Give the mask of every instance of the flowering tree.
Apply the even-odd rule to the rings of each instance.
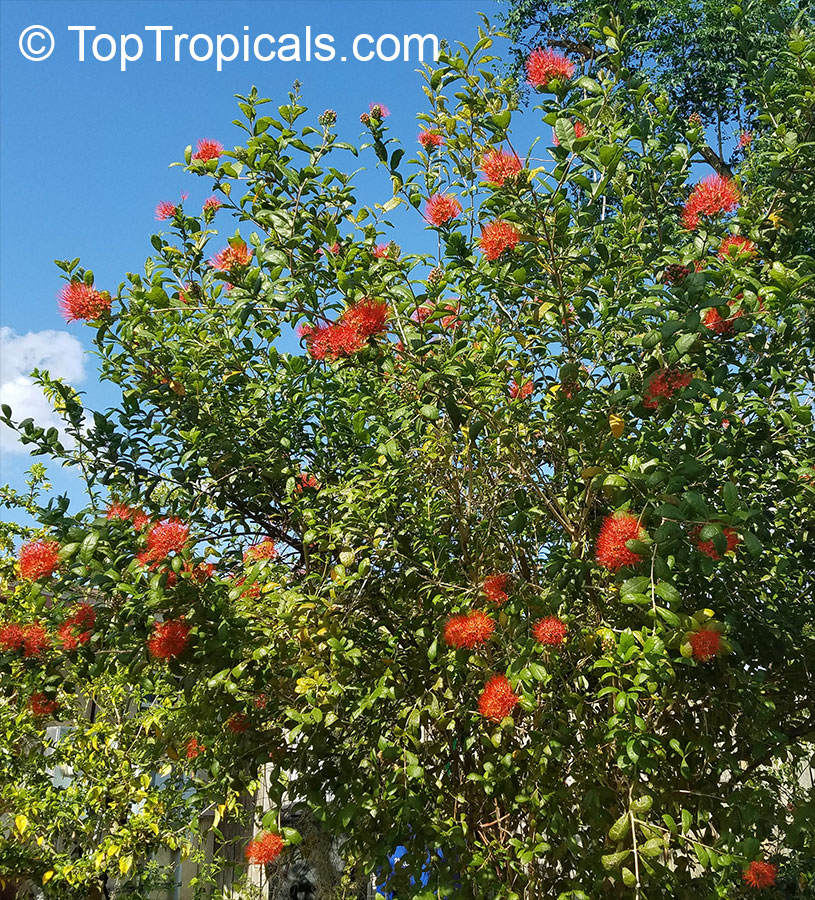
[[[243,143],[230,151],[207,139],[185,152],[185,169],[213,184],[202,210],[167,202],[156,213],[166,224],[143,271],[105,293],[78,261],[64,262],[63,311],[95,329],[102,376],[122,388],[118,409],[88,415],[70,388],[41,376],[64,413],[75,450],[29,421],[17,424],[24,442],[81,468],[92,500],[85,510],[27,500],[43,527],[7,565],[9,594],[0,631],[3,707],[6,833],[0,863],[60,896],[77,896],[107,873],[135,879],[160,846],[195,853],[197,833],[239,816],[239,798],[264,783],[260,830],[245,852],[247,864],[272,864],[301,838],[277,817],[284,802],[301,803],[329,833],[343,835],[349,882],[373,871],[395,897],[732,897],[799,884],[812,858],[812,796],[785,794],[777,766],[798,772],[815,728],[811,686],[815,446],[812,417],[815,258],[790,241],[798,173],[814,170],[815,43],[791,34],[784,54],[796,87],[763,95],[763,137],[734,178],[690,174],[704,137],[621,61],[621,35],[595,30],[608,49],[588,67],[541,47],[525,63],[542,121],[542,144],[523,154],[510,136],[517,85],[496,75],[489,52],[496,34],[487,26],[474,50],[446,54],[425,75],[428,107],[411,161],[386,131],[387,109],[376,103],[360,118],[392,194],[382,205],[360,206],[344,163],[359,151],[338,138],[332,110],[311,118],[296,89],[273,113],[255,91],[239,99]],[[399,206],[423,217],[439,248],[432,259],[399,246],[387,216]],[[43,758],[43,727],[54,721],[72,726]],[[70,767],[72,779],[56,792],[45,765]]]

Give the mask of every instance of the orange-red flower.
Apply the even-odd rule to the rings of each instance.
[[[251,546],[244,552],[243,559],[245,564],[249,564],[255,561],[276,559],[279,555],[274,542],[269,536],[258,543]]]
[[[443,635],[446,643],[453,647],[471,649],[487,642],[495,630],[495,621],[486,614],[480,611],[474,611],[466,615],[453,616],[446,622]]]
[[[251,263],[252,251],[249,250],[246,244],[241,242],[234,245],[229,245],[214,256],[211,261],[212,266],[217,270],[230,272],[234,269],[247,266]]]
[[[224,149],[223,145],[220,142],[208,139],[202,139],[197,142],[197,149],[191,158],[205,161],[219,158]]]
[[[532,630],[535,638],[538,642],[545,645],[556,646],[564,643],[569,626],[556,616],[550,616],[540,620],[534,625]]]
[[[147,549],[137,557],[144,563],[153,562],[153,569],[158,562],[167,558],[171,552],[179,552],[183,550],[189,538],[189,527],[177,519],[168,519],[157,523],[151,526],[147,533]]]
[[[715,657],[720,649],[721,637],[720,633],[714,629],[702,629],[689,635],[688,640],[692,648],[694,659],[703,662],[707,661]]]
[[[23,625],[13,622],[9,622],[0,627],[0,648],[11,651],[22,651],[25,657],[39,657],[50,645],[50,639],[44,627],[38,622]]]
[[[243,733],[247,731],[250,725],[249,717],[245,713],[239,712],[234,712],[226,721],[226,727],[235,734]]]
[[[711,217],[724,212],[732,212],[739,204],[741,197],[740,191],[733,180],[714,173],[695,186],[686,203],[682,215],[682,221],[685,228],[689,230],[694,230],[699,226],[702,215]]]
[[[575,70],[575,65],[563,55],[550,49],[537,48],[528,56],[526,63],[526,70],[528,83],[535,87],[548,87],[552,81],[567,81],[572,78]]]
[[[618,512],[606,517],[603,522],[599,533],[596,548],[596,560],[599,564],[612,571],[616,571],[625,566],[633,566],[641,561],[641,556],[627,548],[626,543],[630,540],[642,540],[647,534],[636,517],[626,512]]]
[[[156,206],[154,216],[157,221],[161,221],[170,219],[174,217],[178,211],[178,207],[174,204],[168,201],[162,201]]]
[[[510,383],[509,390],[509,395],[512,400],[519,399],[526,399],[532,394],[534,387],[532,380],[526,380],[520,383],[515,379]]]
[[[57,630],[57,635],[62,644],[64,649],[69,651],[74,650],[80,645],[87,643],[91,636],[96,619],[96,611],[90,603],[84,602],[77,604],[74,611]]]
[[[436,132],[428,130],[423,130],[418,136],[417,140],[425,150],[430,151],[444,145],[444,139],[442,135]]]
[[[29,543],[22,546],[19,553],[19,563],[20,575],[24,580],[35,581],[51,575],[57,568],[59,564],[59,542],[41,539]]]
[[[462,210],[462,206],[456,197],[448,194],[441,194],[437,193],[428,198],[425,209],[425,217],[426,221],[435,226],[440,226],[456,218]]]
[[[140,509],[134,509],[120,502],[113,502],[108,508],[106,512],[106,518],[111,519],[119,519],[132,522],[135,529],[140,530],[148,521],[148,516]]]
[[[504,252],[515,247],[519,241],[521,236],[519,231],[510,223],[498,219],[483,226],[479,242],[483,253],[488,260],[494,260],[501,256]]]
[[[703,323],[707,329],[717,334],[727,335],[732,333],[734,329],[734,322],[743,315],[743,310],[739,309],[731,316],[724,318],[716,307],[709,307],[706,312],[703,321]]]
[[[479,711],[484,717],[493,721],[500,721],[510,714],[520,699],[513,691],[509,680],[505,675],[497,674],[492,676],[486,684],[479,698]]]
[[[657,408],[661,399],[669,400],[675,392],[687,386],[692,381],[692,373],[665,368],[658,371],[652,376],[645,390],[643,397],[643,405],[647,408]]]
[[[507,590],[510,576],[504,573],[498,573],[485,577],[483,584],[483,590],[486,597],[489,601],[498,605],[502,605],[508,598]]]
[[[503,186],[507,178],[513,177],[521,171],[522,167],[521,161],[515,153],[508,153],[502,150],[492,150],[483,157],[481,163],[481,169],[485,180],[499,186]]]
[[[192,737],[187,743],[185,747],[185,754],[188,759],[194,759],[207,750],[206,746],[198,741],[197,737]]]
[[[729,235],[723,239],[718,252],[719,259],[727,259],[748,258],[756,255],[756,246],[754,242],[740,235]]]
[[[29,710],[34,717],[44,717],[52,715],[58,708],[59,705],[57,701],[49,699],[43,692],[36,692],[29,697],[28,704]]]
[[[270,832],[262,832],[248,844],[245,853],[247,862],[259,865],[267,865],[275,861],[283,850],[285,843],[280,835]]]
[[[349,307],[336,322],[317,326],[304,325],[299,328],[299,336],[305,339],[309,354],[315,359],[337,359],[349,356],[361,350],[369,339],[386,331],[389,314],[389,308],[385,302],[368,298],[364,298]]]
[[[206,199],[203,205],[203,211],[216,211],[222,207],[222,202],[215,196],[211,196]]]
[[[703,527],[699,526],[693,530],[693,536],[696,542],[697,549],[714,560],[718,562],[721,558],[712,540],[706,541],[701,541],[700,534]],[[741,542],[740,536],[733,528],[725,527],[723,533],[727,543],[726,552],[733,552]]]
[[[189,635],[190,627],[182,618],[175,620],[170,620],[163,622],[155,622],[153,632],[147,643],[148,651],[154,658],[163,659],[171,659],[179,656],[186,650],[190,640]]]
[[[742,878],[745,884],[752,888],[761,889],[773,886],[776,881],[778,869],[776,865],[762,861],[752,861],[742,875]]]
[[[67,322],[82,320],[91,320],[98,319],[110,310],[112,301],[109,292],[98,292],[93,286],[80,281],[73,281],[63,286],[58,295],[60,310]]]

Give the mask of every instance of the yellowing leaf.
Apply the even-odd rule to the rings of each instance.
[[[21,835],[23,835],[27,829],[29,822],[28,818],[23,814],[21,813],[15,816],[15,824],[16,828]]]
[[[52,878],[54,874],[54,870],[48,870],[43,874],[42,879],[42,884],[44,885]]]
[[[121,857],[119,861],[119,870],[122,875],[127,874],[131,868],[133,863],[133,857],[130,855],[126,855],[128,856]]]
[[[611,413],[609,416],[609,428],[612,434],[616,438],[621,437],[625,429],[625,423],[623,419],[615,413]]]

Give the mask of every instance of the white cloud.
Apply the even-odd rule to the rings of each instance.
[[[0,402],[11,406],[14,421],[19,421],[31,417],[39,427],[58,427],[62,435],[61,421],[42,391],[28,376],[33,369],[47,370],[53,378],[60,378],[73,385],[85,378],[84,349],[77,339],[65,331],[47,330],[18,335],[12,329],[0,326]],[[19,443],[15,432],[0,423],[0,453],[28,453],[31,447]]]

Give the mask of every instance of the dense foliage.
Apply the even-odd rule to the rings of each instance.
[[[239,100],[243,144],[228,152],[211,140],[187,149],[184,165],[215,191],[202,210],[166,203],[156,213],[167,222],[144,269],[105,294],[78,260],[64,262],[63,311],[94,329],[102,376],[123,391],[119,408],[89,414],[71,388],[40,376],[64,414],[75,448],[29,421],[15,426],[37,451],[79,466],[93,502],[85,509],[4,494],[34,512],[42,527],[7,564],[0,630],[2,819],[0,871],[59,897],[80,897],[106,873],[137,885],[151,854],[164,847],[197,853],[197,834],[239,816],[242,796],[264,782],[263,830],[246,850],[249,863],[264,864],[293,851],[300,835],[278,826],[281,804],[300,801],[329,833],[344,835],[350,882],[371,871],[399,897],[535,898],[796,896],[808,890],[813,844],[813,795],[796,784],[813,735],[815,444],[812,424],[815,257],[795,240],[795,208],[814,169],[815,45],[811,35],[788,34],[779,52],[793,78],[782,94],[759,87],[762,134],[733,179],[690,172],[704,132],[624,61],[625,36],[604,23],[592,63],[538,49],[526,64],[543,125],[536,149],[520,156],[510,136],[517,84],[496,74],[488,26],[474,49],[446,53],[425,75],[428,106],[413,159],[387,135],[387,111],[375,104],[361,118],[393,198],[362,206],[347,170],[359,151],[339,139],[333,111],[311,117],[297,90],[273,112],[254,90]],[[387,219],[399,207],[423,216],[438,240],[438,256],[412,254]],[[57,740],[43,731],[53,721],[68,725]]]

